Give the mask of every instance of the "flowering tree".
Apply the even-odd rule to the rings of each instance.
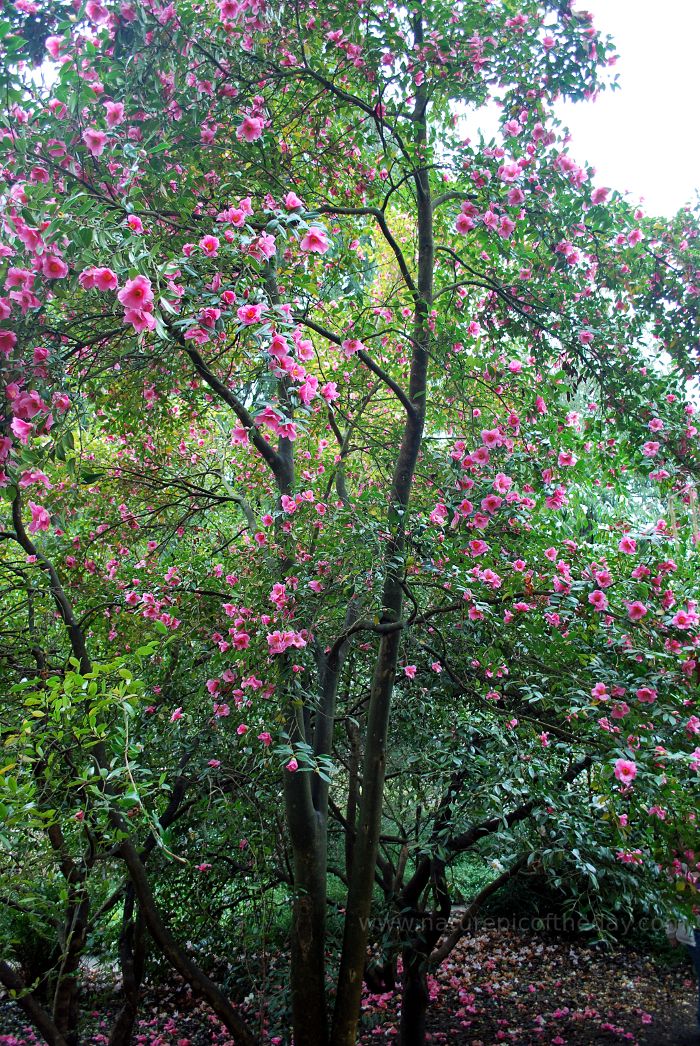
[[[404,962],[404,1042],[422,1039],[428,970],[461,934],[457,924],[438,946],[450,906],[447,867],[470,847],[497,838],[504,881],[533,859],[555,868],[573,851],[576,874],[620,876],[628,882],[697,881],[689,790],[700,765],[693,688],[697,684],[695,577],[697,430],[688,389],[697,345],[697,219],[687,210],[667,224],[645,216],[574,161],[551,110],[555,99],[592,97],[604,84],[613,49],[586,17],[559,3],[447,3],[268,6],[260,2],[105,4],[89,0],[84,7],[18,4],[4,28],[4,89],[10,105],[1,143],[5,202],[0,344],[5,419],[0,440],[7,673],[21,682],[9,702],[2,797],[19,866],[40,838],[62,916],[53,1007],[5,960],[0,975],[50,1043],[76,1042],[81,956],[100,919],[120,906],[123,1006],[111,1038],[127,1043],[137,1011],[146,937],[209,1004],[240,1043],[257,1041],[251,1023],[185,950],[166,907],[166,880],[186,888],[224,863],[217,889],[289,881],[293,897],[290,1004],[296,1045],[355,1042],[365,967],[378,878],[394,922],[381,978]],[[347,886],[342,946],[327,969],[328,875]],[[491,100],[501,114],[497,138],[473,140],[470,111]],[[405,824],[418,805],[425,813],[411,843]],[[11,904],[27,909],[22,872]],[[285,812],[270,832],[280,788]],[[47,56],[36,68],[37,38]]]

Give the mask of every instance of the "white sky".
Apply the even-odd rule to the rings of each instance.
[[[645,210],[648,214],[672,215],[683,205],[693,201],[695,188],[700,190],[700,0],[578,0],[575,8],[592,12],[597,29],[613,36],[620,57],[613,71],[620,74],[620,89],[602,93],[594,103],[563,104],[558,113],[573,134],[569,152],[578,162],[590,163],[597,169],[594,185],[607,185],[622,191],[628,190],[635,201],[643,197]]]

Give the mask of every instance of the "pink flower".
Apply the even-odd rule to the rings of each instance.
[[[635,540],[626,535],[620,540],[618,547],[621,552],[632,555],[636,553],[637,548]]]
[[[591,696],[599,700],[608,700],[609,698],[606,685],[601,682],[597,682],[591,690]]]
[[[50,527],[50,517],[48,511],[43,507],[29,500],[28,504],[31,514],[31,521],[27,528],[30,533],[35,533],[38,531],[47,531]]]
[[[597,589],[588,595],[588,602],[593,606],[596,611],[601,612],[608,608],[608,600],[604,593],[601,590]]]
[[[696,612],[690,613],[680,608],[676,613],[672,619],[672,624],[681,629],[686,629],[691,627],[698,622],[698,616]]]
[[[592,332],[588,330],[581,330],[578,335],[580,343],[583,345],[587,345],[592,342],[594,337]]]
[[[658,695],[656,690],[648,686],[644,686],[636,689],[636,695],[640,702],[652,704],[656,699]]]
[[[106,111],[106,119],[108,127],[113,128],[123,121],[124,117],[124,104],[119,102],[107,101],[104,104]]]
[[[599,186],[598,188],[594,189],[591,195],[591,202],[595,205],[599,205],[605,203],[608,197],[610,189]]]
[[[629,618],[633,621],[638,621],[648,614],[648,608],[640,601],[635,601],[627,604]]]
[[[577,462],[576,456],[569,450],[564,450],[559,452],[558,459],[558,463],[559,467],[573,467]]]
[[[14,417],[10,427],[12,431],[22,444],[26,445],[30,436],[33,432],[33,426],[32,424],[17,417]]]
[[[286,765],[285,769],[286,769],[290,772],[295,772],[298,768],[298,763],[296,758],[292,757]]]
[[[272,739],[271,735],[268,732],[264,731],[258,735],[258,741],[259,739],[265,748],[269,747],[271,743]]]
[[[406,677],[410,679],[414,679],[416,674],[417,669],[415,665],[406,665],[403,670]]]
[[[116,290],[118,283],[117,274],[112,270],[103,266],[103,268],[96,268],[94,271],[95,286],[101,291]]]
[[[140,332],[147,330],[152,330],[156,327],[155,319],[151,311],[141,310],[127,310],[124,315],[124,323],[128,323],[132,325],[135,331]]]
[[[237,138],[241,141],[253,142],[262,136],[264,125],[264,120],[260,117],[254,117],[247,114],[237,129],[236,134]]]
[[[303,203],[296,193],[290,190],[283,199],[283,205],[288,210],[294,210],[304,207]]]
[[[642,454],[647,457],[654,457],[657,455],[660,448],[660,443],[655,441],[646,441],[642,447]]]
[[[237,726],[236,732],[238,736],[244,736],[248,731],[248,725],[242,723]]]
[[[465,235],[475,228],[475,221],[469,216],[460,212],[455,222],[455,230],[462,235]]]
[[[489,448],[497,447],[501,445],[502,439],[498,429],[494,429],[492,430],[482,430],[481,435],[483,445]]]
[[[15,333],[11,331],[2,329],[4,330],[0,330],[0,356],[8,358],[12,350],[15,346],[17,342],[17,337]]]
[[[65,278],[69,272],[68,267],[64,261],[58,256],[49,254],[42,257],[42,272],[47,279],[56,279]]]
[[[123,289],[118,293],[117,297],[119,301],[127,310],[140,311],[153,302],[153,293],[151,283],[147,276],[139,275],[127,281]]]
[[[91,155],[95,157],[99,156],[103,153],[107,143],[107,136],[105,132],[93,129],[86,129],[82,135],[82,139]]]
[[[138,215],[130,214],[127,219],[127,224],[131,231],[141,235],[144,231],[144,227],[141,219]]]
[[[615,762],[614,775],[623,785],[629,785],[633,781],[637,774],[637,768],[635,763],[630,760],[620,758]]]
[[[238,308],[237,313],[238,319],[245,325],[252,325],[259,322],[265,309],[264,305],[260,304],[248,304]]]
[[[210,257],[216,257],[218,252],[219,244],[219,239],[212,235],[206,235],[199,240],[199,245],[203,252],[205,254]]]
[[[329,404],[335,401],[339,398],[339,394],[337,390],[337,384],[334,382],[328,382],[321,388],[320,393],[321,397]]]
[[[330,246],[327,234],[323,229],[315,226],[311,226],[306,233],[300,243],[300,249],[305,252],[323,254],[327,252]]]
[[[170,717],[170,722],[174,722],[182,718],[183,714],[182,707],[177,707],[172,713]]]
[[[351,339],[345,339],[342,343],[343,354],[349,359],[353,355],[359,351],[365,351],[365,346],[358,338],[353,338]]]
[[[44,45],[47,50],[53,59],[57,60],[59,56],[60,50],[65,38],[57,36],[50,36],[46,38]]]

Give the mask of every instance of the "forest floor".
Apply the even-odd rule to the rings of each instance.
[[[486,929],[461,942],[430,983],[429,1042],[437,1046],[492,1046],[499,1043],[553,1046],[624,1043],[642,1046],[700,1046],[695,1024],[697,990],[689,963],[652,957],[628,948],[606,951],[545,934]],[[147,990],[134,1042],[140,1046],[233,1046],[232,1040],[205,1006],[193,999],[185,986],[172,981],[168,989]],[[398,996],[368,995],[363,1000],[362,1046],[397,1040]],[[85,1046],[106,1046],[115,1005],[114,992],[106,991],[93,999],[81,1040]],[[0,996],[0,1046],[35,1046],[41,1039],[33,1033],[14,1004]],[[261,1042],[286,1045],[288,1037],[272,1029]]]

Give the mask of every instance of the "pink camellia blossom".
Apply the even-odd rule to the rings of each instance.
[[[182,707],[177,707],[172,713],[170,717],[170,722],[175,722],[183,717],[183,712]]]
[[[579,340],[582,345],[586,345],[590,344],[593,340],[593,333],[589,330],[581,330],[578,335]]]
[[[648,424],[648,428],[653,432],[657,432],[664,429],[664,424],[662,420],[658,418],[653,418]]]
[[[594,189],[591,195],[591,202],[595,205],[599,205],[605,203],[608,197],[610,190],[604,187],[599,187]]]
[[[142,220],[138,215],[130,214],[127,218],[127,225],[131,231],[137,234],[141,234],[144,232],[144,228]]]
[[[230,708],[228,704],[224,703],[213,703],[213,716],[216,718],[222,718],[230,716]]]
[[[500,446],[502,442],[502,438],[498,429],[494,429],[490,430],[482,430],[481,435],[483,445],[489,448],[494,448]]]
[[[45,473],[37,469],[31,469],[23,472],[20,477],[18,482],[18,486],[23,489],[32,485],[42,485],[47,489],[51,489],[52,485]]]
[[[8,358],[17,342],[17,336],[13,331],[5,330],[0,330],[0,356]]]
[[[286,765],[285,768],[290,772],[296,772],[298,768],[298,762],[296,758],[292,757]]]
[[[206,235],[199,240],[199,246],[205,255],[216,258],[220,242],[218,238],[212,235]]]
[[[30,423],[22,419],[16,417],[12,420],[10,428],[19,441],[24,445],[26,445],[30,436],[33,432],[34,426]]]
[[[636,553],[637,548],[636,541],[629,536],[625,535],[620,541],[618,547],[621,552],[631,555]]]
[[[653,704],[658,695],[656,689],[646,686],[642,686],[636,690],[636,696],[641,703]]]
[[[328,382],[321,388],[320,393],[321,397],[329,404],[339,399],[339,394],[337,388],[337,383],[333,382]]]
[[[606,684],[598,681],[591,690],[591,696],[598,700],[609,700],[609,697]]]
[[[360,351],[365,351],[365,346],[358,338],[352,338],[343,340],[342,345],[343,353],[348,360],[351,356]]]
[[[239,321],[245,325],[252,325],[260,322],[262,316],[265,308],[263,304],[248,304],[237,308],[237,315]]]
[[[462,235],[466,235],[475,228],[475,223],[474,219],[467,215],[460,212],[455,221],[455,230]]]
[[[87,0],[85,11],[88,18],[93,22],[97,24],[104,23],[109,21],[110,16],[108,11],[99,0]]]
[[[147,276],[139,275],[134,278],[127,281],[124,287],[117,295],[118,301],[128,310],[143,310],[145,306],[150,305],[153,301],[153,292],[150,280]]]
[[[50,527],[50,517],[48,511],[44,507],[29,500],[28,504],[31,514],[31,521],[27,528],[30,533],[35,533],[39,531],[47,531]]]
[[[59,59],[60,50],[65,41],[63,37],[55,36],[48,36],[45,41],[44,45],[51,57],[55,60]]]
[[[700,720],[697,716],[693,715],[689,719],[686,725],[686,730],[689,735],[693,735],[700,734]]]
[[[106,111],[106,120],[108,127],[113,128],[122,122],[124,118],[124,104],[120,102],[106,101],[104,103]]]
[[[283,204],[286,209],[291,211],[302,208],[304,206],[302,201],[294,191],[289,191],[283,199]]]
[[[654,457],[658,454],[660,447],[660,443],[656,441],[646,441],[642,447],[642,454],[646,457]]]
[[[82,139],[91,155],[96,158],[103,153],[107,143],[107,135],[105,132],[93,129],[86,129],[82,135]]]
[[[271,743],[272,738],[268,731],[264,731],[257,735],[257,739],[260,740],[264,747],[269,747]]]
[[[576,457],[570,450],[564,450],[559,452],[558,457],[558,463],[559,467],[572,467],[576,465],[578,459]]]
[[[613,705],[610,713],[613,718],[618,719],[624,718],[630,711],[630,706],[625,702],[618,702]]]
[[[116,273],[108,267],[91,267],[82,271],[79,277],[79,282],[84,289],[91,289],[95,288],[101,291],[116,290],[118,285],[118,279]]]
[[[52,254],[48,254],[43,257],[41,267],[43,275],[48,279],[59,279],[64,278],[68,275],[69,269],[65,262],[59,257]]]
[[[140,333],[147,330],[151,330],[155,329],[156,323],[155,318],[150,310],[150,306],[143,310],[127,310],[124,315],[124,323],[130,323],[136,332]]]
[[[624,785],[629,785],[635,778],[637,774],[637,766],[633,761],[621,758],[615,761],[614,773],[615,777]]]
[[[608,605],[608,600],[604,593],[601,590],[597,589],[589,594],[588,598],[588,602],[593,606],[596,611],[601,612],[607,609]]]
[[[417,669],[415,665],[408,665],[403,668],[405,676],[411,680],[415,678],[416,673]]]
[[[681,629],[687,629],[698,623],[698,617],[697,613],[679,609],[672,619],[672,624]]]
[[[252,142],[260,138],[263,135],[264,121],[261,117],[254,117],[247,114],[237,129],[236,134],[237,138],[241,141]]]
[[[310,253],[314,253],[325,254],[331,246],[326,232],[322,228],[315,226],[311,226],[306,233],[300,243],[300,249],[305,252]]]
[[[639,621],[648,614],[648,608],[640,601],[635,601],[627,604],[628,614],[631,621]]]

